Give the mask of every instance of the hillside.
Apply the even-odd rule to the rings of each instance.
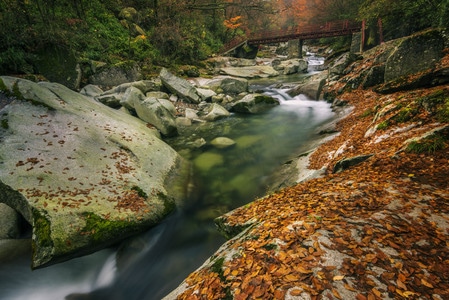
[[[340,135],[321,146],[311,155],[309,168],[316,169],[327,166],[327,175],[289,187],[235,210],[219,218],[216,223],[231,239],[208,261],[188,277],[180,287],[166,298],[189,299],[418,299],[445,299],[449,297],[449,194],[448,190],[449,84],[443,84],[430,88],[409,89],[383,95],[370,89],[359,88],[342,93],[337,98],[353,107],[352,112],[336,125]],[[372,65],[378,54],[375,49],[346,69],[353,70],[330,87],[328,92],[340,93],[351,79],[360,77],[362,72]],[[344,158],[356,157],[361,155],[371,155],[363,162],[336,173],[332,172],[334,164]],[[435,74],[449,67],[449,54],[445,56],[431,71]],[[405,79],[411,81],[424,74],[416,74]]]

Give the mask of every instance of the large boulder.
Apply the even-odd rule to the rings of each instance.
[[[137,118],[106,106],[56,83],[34,83],[26,80],[3,76],[0,79],[0,90],[15,97],[13,101],[1,109],[0,148],[0,201],[15,209],[32,225],[32,268],[37,268],[85,254],[113,244],[125,238],[145,230],[161,221],[182,198],[187,176],[187,165],[179,155],[159,138],[159,133]]]
[[[287,75],[299,73],[306,73],[308,69],[308,63],[306,60],[302,59],[293,59],[285,60],[275,59],[272,63],[273,68],[281,74],[283,75]]]
[[[213,104],[208,105],[206,109],[203,112],[206,114],[201,118],[207,121],[213,121],[228,117],[231,114],[225,108],[220,105],[216,103],[211,103]]]
[[[161,83],[156,80],[140,80],[142,81],[126,82],[114,87],[106,91],[95,96],[94,99],[110,107],[114,108],[118,108],[122,106],[129,108],[129,104],[130,102],[126,100],[129,96],[127,93],[131,92],[134,93],[140,91],[144,95],[151,92],[159,92],[161,88]],[[130,90],[131,86],[133,89]]]
[[[170,101],[165,99],[158,99],[153,97],[142,99],[135,98],[134,107],[138,117],[143,120],[155,126],[163,135],[168,137],[177,135],[177,130],[175,114],[176,109]]]
[[[20,231],[20,221],[21,223],[20,215],[13,209],[6,204],[0,203],[0,240],[5,239],[14,239],[19,237],[21,232]]]
[[[201,98],[196,89],[191,83],[186,80],[176,76],[169,72],[167,69],[163,68],[160,73],[160,78],[164,86],[172,93],[177,95],[185,101],[192,103],[197,103],[201,102]]]
[[[271,108],[280,104],[278,100],[270,96],[265,95],[256,93],[254,94],[249,94],[232,104],[231,111],[243,113],[248,113],[255,114],[263,112]]]
[[[278,76],[279,72],[275,70],[272,66],[264,65],[257,65],[259,66],[239,67],[229,67],[221,68],[220,71],[221,74],[237,77],[252,79],[253,78],[266,78]]]
[[[248,91],[248,79],[230,77],[228,76],[223,77],[219,77],[207,82],[207,86],[212,90],[217,93],[221,94],[222,93],[232,95],[243,93]]]
[[[444,33],[440,30],[428,30],[403,39],[390,55],[386,61],[385,74],[384,78],[386,82],[423,71],[435,66],[444,55]]]
[[[326,83],[327,79],[327,75],[324,71],[320,73],[315,75],[308,78],[308,79],[305,83],[297,85],[296,87],[288,91],[288,94],[292,96],[297,96],[295,95],[303,94],[310,98],[314,100],[318,100],[321,98],[321,94]]]
[[[105,65],[95,70],[95,73],[89,77],[89,83],[100,86],[105,87],[117,86],[124,83],[133,82],[140,80],[142,76],[140,68],[138,63],[123,63],[115,65]]]

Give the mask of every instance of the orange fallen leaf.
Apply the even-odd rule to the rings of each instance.
[[[336,281],[340,281],[344,279],[345,275],[337,275],[333,277],[333,280]]]
[[[434,288],[432,284],[426,280],[425,279],[421,279],[421,283],[425,286],[430,288]]]

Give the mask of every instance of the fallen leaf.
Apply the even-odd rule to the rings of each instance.
[[[336,281],[340,281],[344,279],[345,275],[337,275],[333,277],[333,280]]]

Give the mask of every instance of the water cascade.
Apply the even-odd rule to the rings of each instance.
[[[292,97],[287,94],[285,89],[262,85],[253,87],[279,99],[281,105],[263,114],[250,116],[235,114],[226,119],[204,125],[196,125],[186,129],[182,139],[173,139],[168,141],[177,151],[193,162],[195,169],[195,188],[191,198],[186,200],[185,206],[179,209],[159,225],[145,233],[124,242],[115,248],[106,249],[89,255],[35,271],[30,270],[29,251],[24,251],[20,256],[0,264],[0,294],[2,300],[33,299],[57,300],[66,299],[113,299],[122,300],[160,299],[178,286],[187,275],[197,268],[223,244],[225,240],[217,231],[213,223],[215,217],[264,195],[269,184],[267,180],[276,168],[286,161],[290,155],[307,142],[318,126],[331,119],[333,114],[328,103],[321,101],[313,101],[302,95]],[[237,142],[234,146],[222,149],[211,146],[209,142],[218,135],[229,138]],[[201,138],[208,143],[200,148],[187,147],[195,140]]]

